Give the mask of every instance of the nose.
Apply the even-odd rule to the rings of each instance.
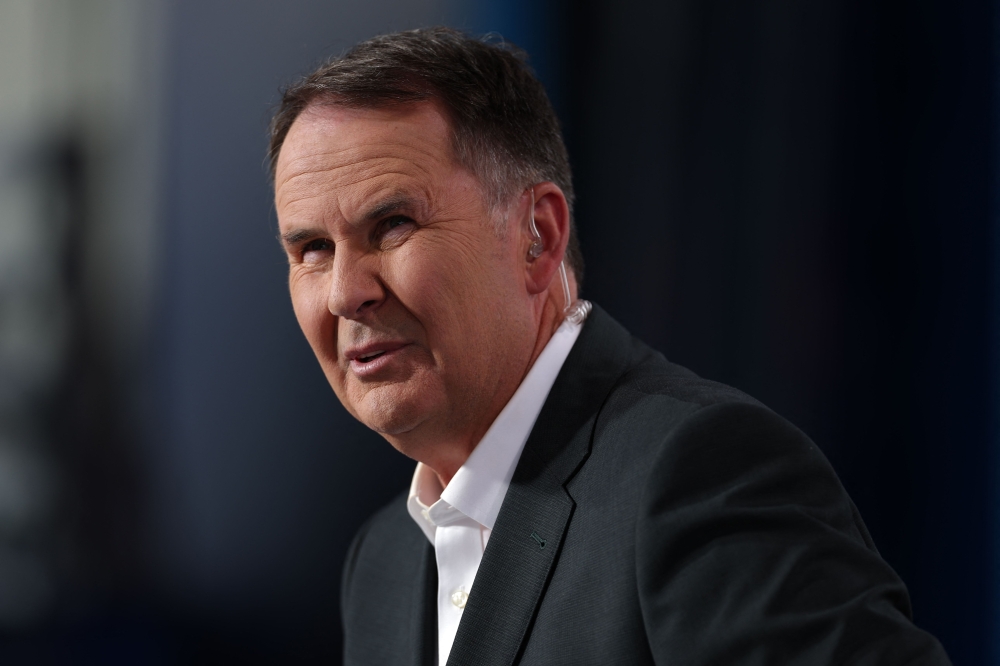
[[[386,291],[378,276],[378,258],[362,253],[352,253],[349,249],[338,247],[334,257],[328,296],[328,308],[332,315],[349,319],[357,319],[376,307],[384,300]]]

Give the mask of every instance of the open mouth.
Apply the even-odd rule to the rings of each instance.
[[[363,355],[357,357],[356,360],[361,363],[367,363],[385,354],[385,350],[382,350]]]
[[[362,348],[354,350],[348,350],[346,354],[349,361],[349,365],[355,375],[364,378],[375,378],[381,376],[389,367],[393,366],[393,359],[397,358],[400,351],[407,346],[407,342],[397,341],[384,341],[378,343],[367,345],[367,349]]]

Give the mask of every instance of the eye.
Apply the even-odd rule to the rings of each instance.
[[[383,249],[389,249],[395,245],[402,242],[415,225],[414,221],[410,218],[405,216],[393,216],[382,221],[379,225],[377,242],[378,240]]]
[[[310,241],[304,244],[301,249],[302,260],[306,262],[314,262],[320,259],[320,253],[325,253],[333,251],[334,247],[333,242],[328,239],[318,238]]]
[[[409,217],[401,216],[394,216],[384,221],[383,224],[385,230],[390,231],[398,228],[412,222]]]

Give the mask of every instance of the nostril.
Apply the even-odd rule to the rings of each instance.
[[[344,252],[335,260],[330,282],[327,286],[328,291],[328,301],[327,306],[331,314],[351,319],[362,316],[369,311],[377,308],[386,295],[386,291],[380,280],[377,272],[370,270],[371,266],[351,260],[350,252]]]

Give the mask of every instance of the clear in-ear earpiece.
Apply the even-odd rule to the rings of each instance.
[[[531,199],[531,206],[529,212],[529,216],[530,230],[532,234],[532,241],[528,251],[529,256],[536,260],[544,251],[544,245],[541,240],[534,218],[534,197],[533,188],[529,188]]]
[[[563,289],[564,303],[564,314],[567,320],[574,324],[581,324],[586,318],[592,309],[592,305],[588,300],[578,299],[572,302],[565,261],[561,261],[559,268],[560,277]],[[544,247],[534,219],[534,192],[532,186],[529,190],[531,197],[531,204],[529,218],[533,241],[529,248],[528,253],[533,259],[537,259],[544,251]]]

